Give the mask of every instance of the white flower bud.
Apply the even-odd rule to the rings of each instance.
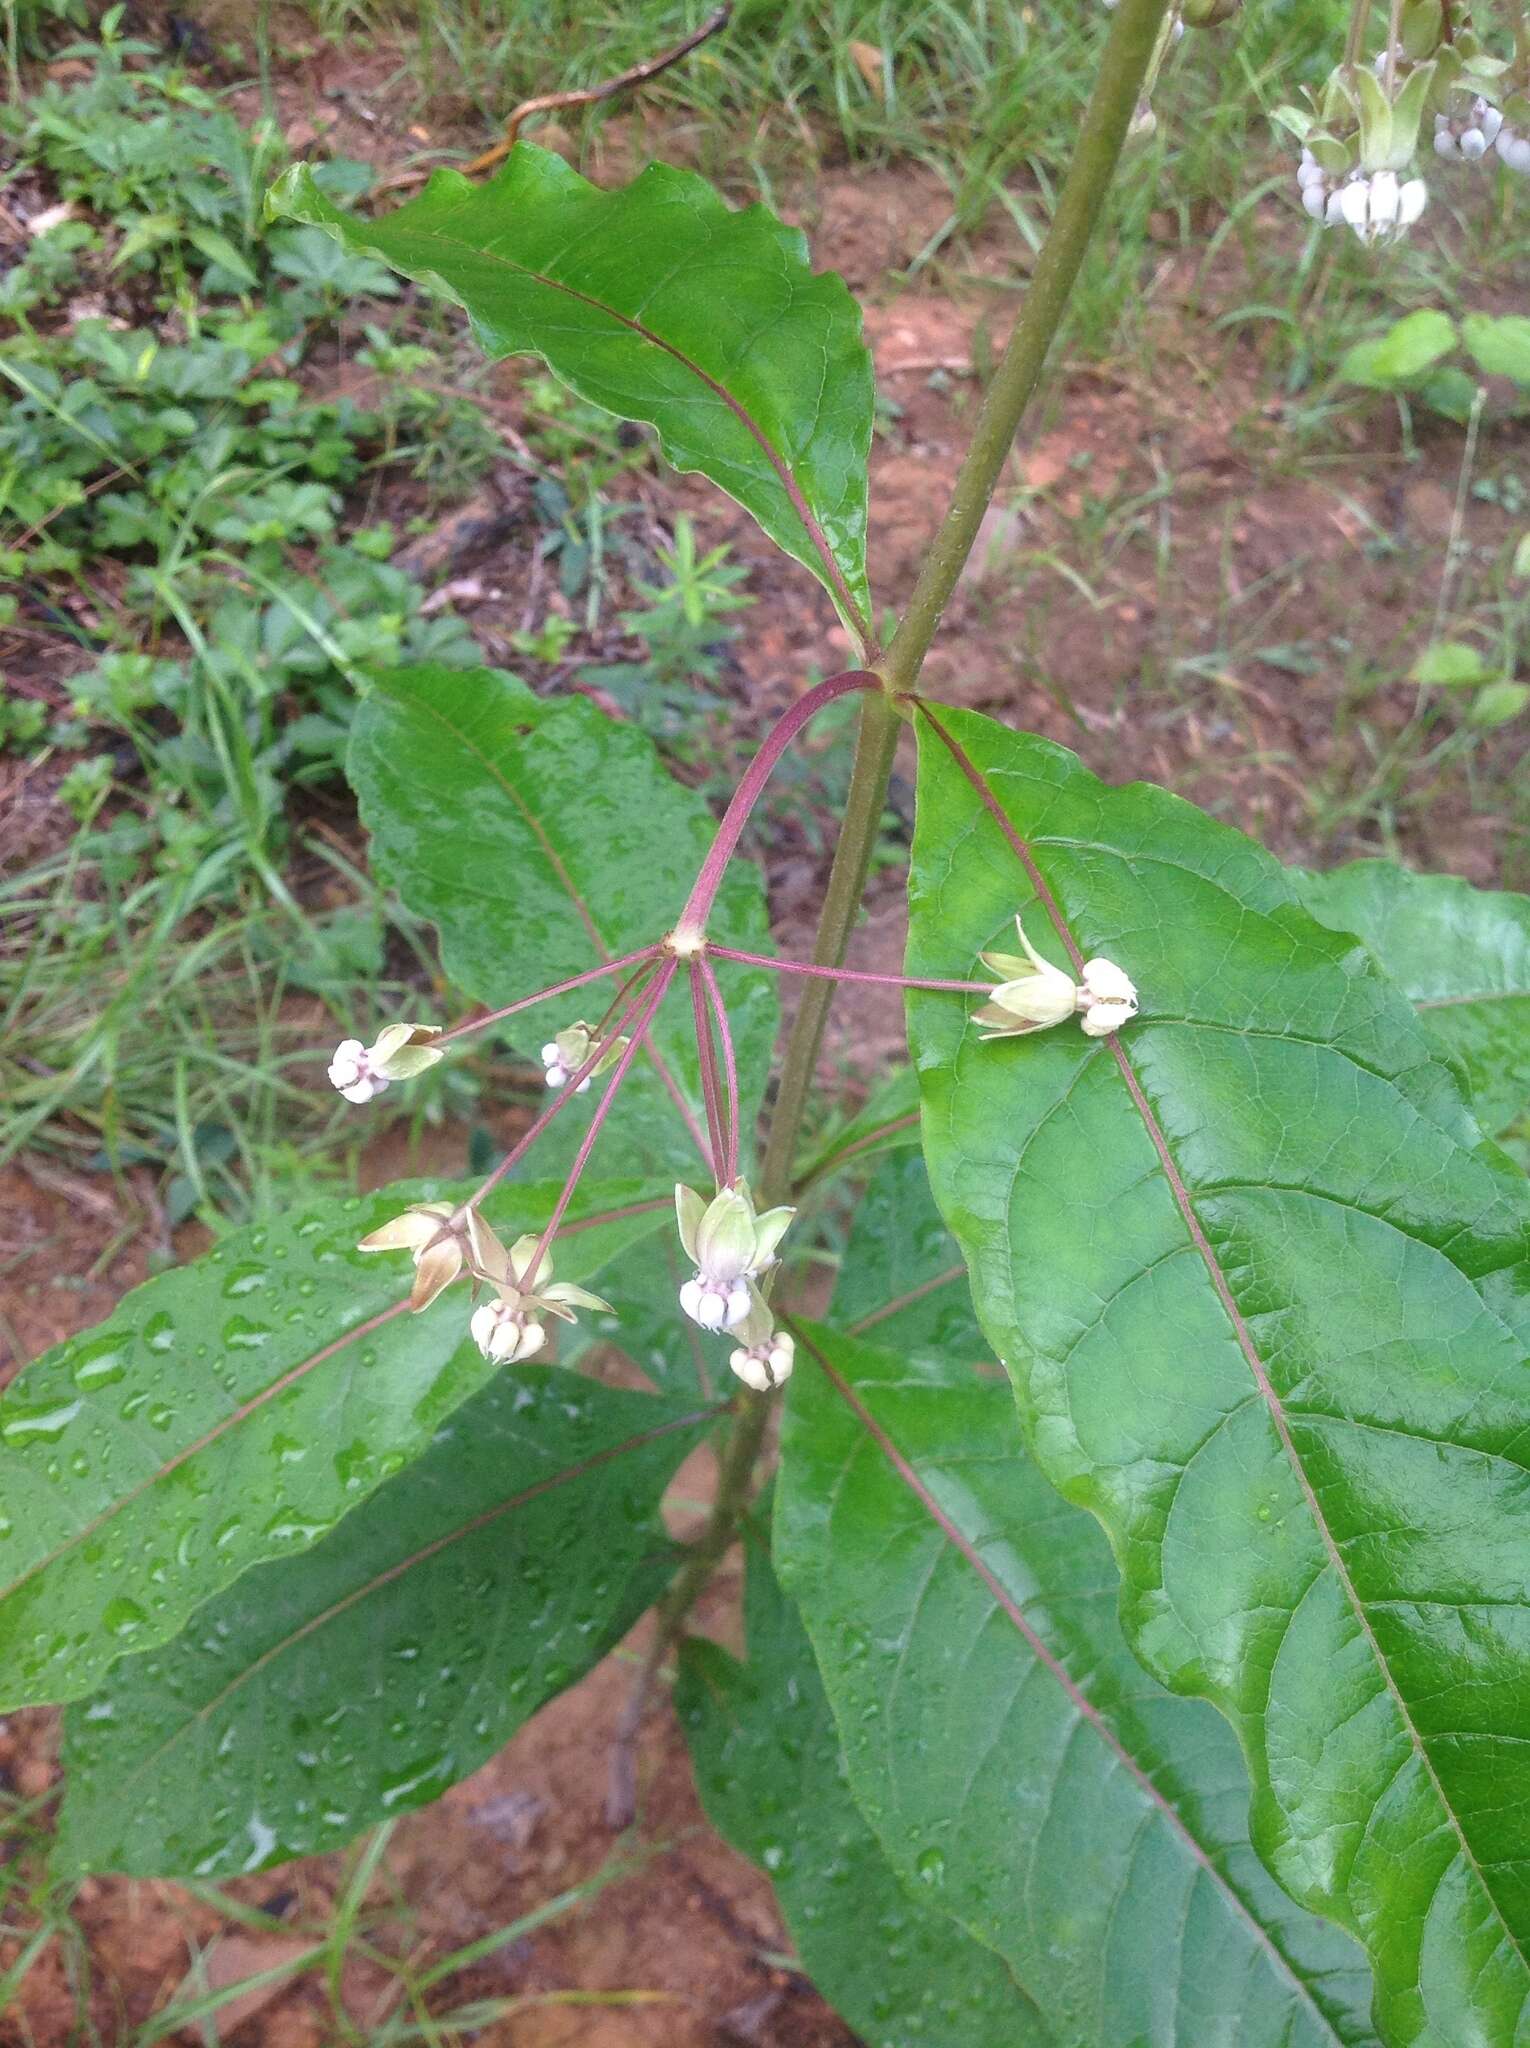
[[[1085,1010],[1100,1002],[1125,1003],[1135,1010],[1137,1002],[1137,991],[1134,984],[1119,966],[1105,958],[1094,958],[1084,964],[1081,977],[1080,1008]]]
[[[543,1348],[546,1338],[544,1325],[504,1298],[483,1305],[474,1312],[470,1321],[471,1335],[485,1357],[499,1364],[515,1363],[534,1355]]]
[[[1401,182],[1391,170],[1380,170],[1371,174],[1357,173],[1341,188],[1338,197],[1341,216],[1366,243],[1393,239],[1422,216],[1427,200],[1427,187],[1420,177]]]
[[[588,1024],[581,1020],[556,1034],[555,1038],[541,1048],[547,1086],[556,1089],[564,1087],[572,1074],[588,1062],[596,1044],[595,1035]],[[605,1046],[597,1062],[579,1083],[575,1092],[581,1094],[587,1092],[593,1080],[613,1066],[630,1043],[626,1036],[618,1036]]]
[[[1468,109],[1449,113],[1437,113],[1435,120],[1434,148],[1441,157],[1480,161],[1494,145],[1503,127],[1503,116],[1500,110],[1479,94],[1472,100]]]
[[[388,1084],[387,1079],[377,1074],[372,1066],[368,1051],[358,1039],[348,1039],[340,1043],[328,1067],[328,1077],[331,1083],[344,1098],[354,1103],[365,1103],[385,1090]]]
[[[1495,145],[1498,155],[1506,167],[1520,175],[1530,175],[1530,139],[1521,136],[1504,121],[1498,132]]]
[[[795,1343],[789,1332],[776,1330],[765,1340],[753,1346],[736,1348],[730,1355],[730,1366],[735,1375],[755,1392],[766,1393],[781,1387],[790,1376],[794,1365]]]
[[[748,1314],[750,1302],[747,1284],[741,1279],[726,1285],[715,1281],[709,1282],[699,1274],[681,1285],[679,1293],[680,1304],[685,1313],[702,1328],[714,1333],[736,1327]]]
[[[1086,1035],[1096,1038],[1112,1034],[1136,1015],[1136,1001],[1105,1001],[1094,1003],[1081,1020],[1081,1028]]]

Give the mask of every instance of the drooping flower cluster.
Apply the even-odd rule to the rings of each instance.
[[[536,1355],[546,1342],[545,1316],[574,1324],[578,1307],[610,1314],[611,1304],[576,1284],[554,1282],[552,1257],[544,1251],[538,1258],[539,1237],[530,1233],[518,1239],[487,1276],[495,1286],[495,1298],[479,1307],[471,1317],[470,1331],[483,1354],[498,1363],[514,1363]]]
[[[546,1341],[545,1317],[574,1323],[576,1308],[610,1313],[610,1303],[575,1284],[554,1282],[551,1256],[544,1251],[538,1258],[539,1238],[532,1233],[521,1237],[507,1250],[476,1206],[429,1203],[414,1206],[359,1241],[362,1252],[411,1250],[417,1269],[409,1305],[416,1313],[431,1304],[459,1275],[468,1274],[476,1288],[486,1284],[494,1290],[493,1298],[477,1308],[470,1319],[471,1334],[485,1356],[499,1363],[519,1362],[539,1353]]]
[[[1530,175],[1530,51],[1517,49],[1513,59],[1493,55],[1462,14],[1448,27],[1438,0],[1407,0],[1393,17],[1397,35],[1365,66],[1346,57],[1305,108],[1281,106],[1274,117],[1303,144],[1296,178],[1301,203],[1310,216],[1324,226],[1347,225],[1367,244],[1393,241],[1421,218],[1427,203],[1428,191],[1418,166],[1421,130],[1432,121],[1433,151],[1441,160],[1479,162],[1495,157],[1513,171]]]
[[[444,1057],[442,1051],[432,1043],[440,1034],[431,1027],[399,1021],[386,1027],[370,1047],[355,1038],[340,1042],[327,1069],[330,1083],[351,1103],[364,1103],[381,1094],[392,1081],[413,1078]]]
[[[1077,1013],[1085,1035],[1099,1038],[1115,1031],[1137,1014],[1138,998],[1134,984],[1118,965],[1099,956],[1083,963],[1078,982],[1038,954],[1025,933],[1021,916],[1016,914],[1016,927],[1025,958],[989,950],[980,955],[983,964],[1001,977],[988,1002],[974,1013],[974,1021],[984,1027],[981,1041],[1027,1034],[1052,1027]]]
[[[752,1309],[752,1286],[775,1262],[775,1252],[796,1211],[789,1207],[777,1207],[757,1216],[747,1183],[741,1180],[719,1190],[708,1203],[690,1187],[678,1183],[675,1192],[677,1219],[682,1245],[697,1271],[680,1289],[680,1306],[700,1327],[713,1332],[741,1327]]]
[[[796,1211],[783,1205],[757,1215],[747,1182],[740,1180],[718,1190],[709,1203],[687,1185],[677,1184],[675,1192],[677,1220],[683,1249],[697,1270],[680,1288],[679,1301],[686,1314],[708,1332],[732,1332],[740,1341],[730,1355],[730,1368],[743,1383],[761,1394],[781,1386],[790,1375],[794,1360],[794,1339],[778,1327],[759,1284],[776,1262],[776,1250]]]

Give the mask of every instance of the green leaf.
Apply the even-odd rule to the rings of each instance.
[[[732,1391],[733,1381],[727,1365],[728,1353],[737,1340],[730,1335],[710,1337],[678,1309],[678,1291],[691,1272],[673,1226],[674,1208],[672,1193],[656,1232],[616,1258],[602,1277],[601,1288],[613,1305],[613,1314],[588,1314],[561,1344],[560,1355],[569,1362],[582,1357],[597,1345],[614,1345],[663,1393],[688,1398],[708,1398]]]
[[[860,1111],[835,1127],[830,1135],[820,1139],[796,1177],[798,1186],[848,1170],[857,1173],[868,1170],[877,1154],[886,1150],[915,1149],[919,1146],[919,1109],[917,1077],[911,1066],[898,1066],[872,1093]]]
[[[916,1364],[811,1326],[799,1331],[799,1366],[790,1386],[776,1509],[775,1555],[788,1591],[798,1599],[836,1713],[854,1793],[896,1870],[1003,1957],[1063,2042],[1193,2048],[1306,2048],[1368,2041],[1369,1978],[1355,1944],[1294,1906],[1268,1878],[1246,1839],[1248,1781],[1234,1735],[1207,1706],[1175,1699],[1144,1678],[1123,1642],[1115,1611],[1119,1580],[1106,1542],[1089,1518],[1063,1504],[1023,1454],[1010,1389],[932,1360]]]
[[[1462,340],[1484,375],[1505,377],[1523,385],[1530,385],[1530,318],[1520,315],[1491,316],[1481,313],[1470,313],[1461,322]]]
[[[1048,2048],[1054,2037],[998,1957],[955,1927],[934,1901],[912,1896],[894,1875],[848,1789],[837,1731],[807,1637],[760,1547],[749,1549],[745,1598],[749,1662],[741,1664],[714,1643],[695,1638],[683,1645],[676,1701],[707,1816],[733,1846],[767,1872],[803,1966],[821,1992],[871,2048]]]
[[[1357,934],[1416,1006],[1431,1037],[1460,1064],[1468,1077],[1478,1120],[1493,1135],[1530,1113],[1530,896],[1479,890],[1456,877],[1419,875],[1388,861],[1367,859],[1324,874],[1293,875],[1306,907],[1327,926]]]
[[[1137,982],[1143,1013],[1116,1038],[1092,1041],[1071,1024],[1027,1038],[979,1045],[961,1003],[920,995],[910,1006],[933,1188],[968,1261],[979,1318],[1016,1384],[1025,1432],[1049,1478],[1104,1521],[1125,1571],[1123,1618],[1136,1655],[1169,1686],[1212,1699],[1237,1726],[1254,1774],[1253,1840],[1293,1895],[1360,1933],[1376,1965],[1383,2034],[1398,2044],[1440,2038],[1509,2043],[1530,2019],[1530,1746],[1530,1487],[1526,1484],[1530,1188],[1480,1134],[1417,1016],[1363,950],[1313,922],[1277,861],[1237,833],[1150,786],[1107,789],[1065,751],[963,712],[941,712],[966,769],[924,722],[909,971],[963,977],[1029,905],[1028,930],[1054,958],[1105,956]]]
[[[67,1788],[54,1855],[54,1872],[229,1875],[335,1847],[375,1821],[430,1801],[497,1751],[545,1700],[579,1679],[625,1632],[663,1583],[665,1543],[655,1515],[660,1495],[711,1413],[612,1389],[543,1366],[506,1370],[445,1423],[427,1452],[303,1557],[251,1573],[200,1611],[189,1629],[162,1649],[120,1664],[103,1690],[68,1711],[64,1754]]]
[[[633,727],[608,718],[584,697],[543,700],[505,673],[432,667],[391,670],[378,677],[355,718],[347,769],[373,840],[374,857],[413,911],[437,924],[446,974],[464,992],[494,1009],[661,939],[675,923],[716,830],[704,801],[667,775],[651,740]],[[697,1153],[668,1092],[677,1089],[695,1128],[704,1128],[704,1101],[687,990],[677,985],[654,1027],[654,1056],[634,1064],[599,1153],[605,1171],[694,1171]],[[761,970],[717,964],[735,1042],[748,1129],[766,1076],[778,1015],[773,979]],[[736,861],[726,877],[713,918],[714,936],[755,952],[770,950],[762,879],[754,865]],[[579,1016],[596,1023],[620,984],[614,977],[537,1008],[512,1023],[516,1039],[530,1051]],[[556,1159],[555,1134],[583,1132],[589,1109],[576,1103],[549,1131],[536,1159]]]
[[[93,1689],[116,1659],[168,1640],[199,1605],[256,1563],[305,1551],[427,1445],[445,1418],[496,1371],[467,1337],[467,1289],[451,1289],[426,1311],[374,1323],[408,1296],[409,1259],[356,1251],[357,1240],[416,1200],[453,1198],[469,1190],[409,1182],[366,1197],[319,1202],[277,1222],[233,1232],[201,1260],[153,1279],[126,1296],[110,1320],[29,1364],[0,1403],[0,1707],[67,1700]],[[616,1251],[655,1225],[652,1213],[577,1232],[558,1250],[558,1278],[587,1282]],[[544,1185],[497,1189],[485,1211],[506,1238],[545,1222],[556,1191]],[[626,1207],[653,1188],[585,1183],[571,1213],[578,1220]]]
[[[688,171],[655,164],[624,189],[599,190],[549,152],[521,142],[493,181],[477,187],[454,171],[438,170],[420,195],[377,221],[340,211],[324,197],[307,166],[294,166],[271,192],[270,210],[321,227],[354,252],[376,257],[463,305],[490,356],[533,353],[582,396],[619,416],[654,424],[666,457],[680,470],[701,470],[749,510],[772,539],[823,581],[850,623],[864,625],[871,609],[865,574],[867,467],[873,416],[872,370],[856,304],[838,276],[812,274],[805,237],[759,206],[732,212],[705,181]]]
[[[1421,376],[1456,345],[1456,329],[1448,315],[1433,309],[1421,309],[1397,321],[1381,336],[1353,344],[1341,361],[1338,374],[1343,381],[1387,391],[1404,385]]]
[[[1410,679],[1421,686],[1470,687],[1479,684],[1490,673],[1479,650],[1461,642],[1436,642],[1425,650],[1414,663]]]
[[[991,1362],[991,1353],[976,1320],[964,1261],[933,1200],[922,1154],[915,1152],[892,1155],[879,1164],[860,1200],[833,1299],[835,1322],[852,1335],[866,1334],[879,1348],[895,1350],[904,1356],[938,1357],[963,1368]]]
[[[1522,713],[1530,702],[1530,686],[1504,679],[1487,683],[1476,695],[1468,712],[1471,723],[1484,728],[1492,728],[1511,721]]]
[[[1477,381],[1464,370],[1455,365],[1446,365],[1427,374],[1418,384],[1416,394],[1417,400],[1441,416],[1463,425],[1469,421],[1477,407],[1481,388]]]

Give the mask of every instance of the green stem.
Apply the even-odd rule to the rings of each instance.
[[[862,706],[844,818],[835,851],[811,958],[814,965],[836,967],[842,963],[863,895],[885,801],[901,719],[886,695],[867,696]],[[805,987],[787,1044],[778,1091],[771,1114],[760,1178],[760,1200],[767,1207],[783,1201],[788,1194],[801,1127],[835,984],[814,979]]]
[[[1057,331],[1101,211],[1156,47],[1169,0],[1120,0],[1073,159],[1018,320],[986,396],[951,502],[881,670],[885,690],[863,701],[844,821],[836,847],[812,955],[816,965],[841,965],[863,895],[891,773],[902,713],[895,699],[912,691],[945,606],[952,594]],[[660,1665],[683,1630],[689,1611],[734,1539],[752,1494],[754,1473],[765,1439],[774,1400],[739,1389],[707,1523],[660,1603],[650,1646],[619,1726],[612,1762],[608,1817],[615,1826],[631,1820],[634,1799],[633,1747]],[[759,1177],[759,1200],[768,1206],[785,1199],[835,983],[816,979],[807,985],[790,1034]]]
[[[1016,326],[986,394],[967,453],[957,477],[949,510],[930,550],[881,671],[895,696],[912,691],[943,613],[968,558],[1026,408],[1037,387],[1050,346],[1060,328],[1083,258],[1100,216],[1154,53],[1168,0],[1123,0],[1116,10],[1095,85],[1047,238],[1037,259]]]

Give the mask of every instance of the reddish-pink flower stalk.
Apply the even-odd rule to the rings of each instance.
[[[756,954],[709,942],[707,950],[712,956],[770,969],[824,979],[890,987],[990,995],[994,984],[956,980],[916,978],[833,967]]]
[[[582,1065],[571,1074],[552,1102],[531,1124],[475,1193],[458,1211],[459,1216],[479,1206],[496,1185],[509,1173],[576,1093],[580,1082],[589,1077],[613,1040],[620,1035],[639,1014],[649,990],[647,979],[636,989],[617,1023],[594,1044]]]
[[[546,1251],[556,1235],[563,1216],[592,1151],[602,1125],[631,1064],[636,1057],[677,970],[677,962],[667,961],[639,998],[640,1009],[632,1024],[630,1039],[617,1062],[571,1166],[549,1220],[544,1227],[524,1276],[528,1280],[535,1274]]]
[[[722,1052],[727,1102],[727,1127],[729,1138],[724,1184],[730,1186],[738,1179],[738,1156],[741,1139],[738,1076],[732,1033],[716,975],[704,953],[699,960],[699,970],[717,1026]]]
[[[718,1186],[722,1185],[728,1142],[725,1131],[715,1046],[704,986],[697,961],[690,962],[688,977],[692,1004],[699,1064],[710,1144],[713,1177]]]
[[[677,922],[672,938],[691,942],[702,935],[728,862],[736,849],[741,833],[777,762],[802,728],[824,707],[846,693],[881,688],[881,679],[869,671],[855,670],[831,677],[805,693],[780,719],[751,762],[732,797],[692,891]]]
[[[537,1004],[568,992],[609,975],[618,974],[656,955],[661,948],[655,944],[602,964],[478,1018],[471,1019],[442,1031],[432,1043],[439,1045],[473,1034]]]

